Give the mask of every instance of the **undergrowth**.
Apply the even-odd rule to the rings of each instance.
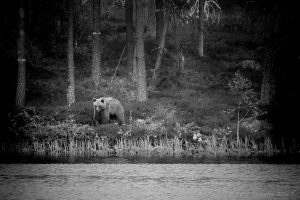
[[[152,115],[144,118],[133,118],[128,124],[121,126],[114,124],[107,124],[96,127],[86,124],[77,123],[76,120],[71,118],[67,120],[59,121],[37,115],[36,111],[32,108],[23,109],[17,114],[9,117],[9,134],[14,136],[19,139],[13,142],[0,144],[1,153],[7,153],[30,154],[46,156],[109,156],[114,155],[119,157],[126,156],[223,156],[242,156],[265,155],[272,155],[280,153],[279,149],[274,145],[269,137],[258,138],[250,135],[244,135],[238,142],[234,136],[232,127],[220,128],[216,128],[211,131],[200,126],[193,122],[185,124],[181,123],[176,114],[177,112],[176,107],[171,105],[167,106],[160,104],[155,107]]]

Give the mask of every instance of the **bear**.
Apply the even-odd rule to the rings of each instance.
[[[100,125],[98,124],[103,124],[112,122],[112,120],[117,120],[120,126],[121,125],[125,123],[124,116],[124,109],[121,103],[116,99],[112,97],[102,97],[100,98],[93,98],[93,102],[94,112],[93,120],[96,126]]]

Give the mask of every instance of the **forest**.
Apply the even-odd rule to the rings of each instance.
[[[10,154],[58,156],[203,156],[246,156],[288,154],[299,154],[300,146],[300,137],[297,131],[299,101],[298,76],[300,60],[298,19],[300,14],[293,1],[273,0],[92,0],[20,0],[16,1],[0,0],[0,53],[2,69],[1,88],[4,107],[1,111],[1,121],[5,126],[0,135],[0,155]],[[120,101],[124,108],[125,123],[121,125],[115,123],[95,124],[93,98],[112,97]]]

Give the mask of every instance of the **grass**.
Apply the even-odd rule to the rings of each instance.
[[[191,105],[192,100],[183,101],[179,99],[172,102],[164,97],[158,102],[151,100],[145,103],[136,103],[128,105],[132,113],[132,120],[125,125],[121,126],[114,124],[107,124],[96,127],[90,125],[86,116],[85,109],[90,110],[88,103],[81,102],[79,107],[72,108],[73,119],[63,119],[70,114],[70,111],[60,107],[56,110],[49,108],[49,113],[43,116],[38,115],[34,108],[25,108],[9,118],[10,124],[10,136],[15,136],[16,139],[10,139],[9,142],[1,143],[0,153],[14,153],[19,154],[57,157],[66,156],[89,156],[105,157],[109,156],[126,157],[134,156],[155,157],[169,156],[173,157],[190,156],[198,157],[205,156],[243,156],[264,155],[271,156],[280,152],[272,143],[271,139],[262,135],[256,137],[252,134],[248,135],[244,134],[241,141],[237,142],[232,131],[235,127],[216,128],[228,124],[230,120],[223,116],[209,117],[211,114],[204,115],[209,112],[216,113],[214,109],[221,110],[223,102],[220,104],[220,108],[213,105],[215,103],[222,100],[217,100],[220,97],[214,93],[209,96],[216,96],[214,103],[204,99],[202,102],[206,105]],[[59,118],[50,118],[56,115],[52,113],[64,113],[65,117]],[[192,124],[187,121],[197,119]],[[201,117],[200,112],[206,117]],[[78,123],[80,119],[84,123]]]
[[[238,146],[236,141],[224,138],[219,141],[213,136],[200,143],[192,143],[178,138],[168,139],[160,139],[152,141],[148,138],[142,138],[138,139],[134,138],[130,139],[126,139],[122,138],[116,141],[115,145],[111,146],[108,139],[103,139],[99,138],[91,139],[47,140],[45,139],[32,142],[23,142],[12,144],[7,144],[3,143],[0,145],[1,153],[11,153],[23,155],[30,155],[55,157],[84,156],[89,157],[93,156],[102,157],[108,157],[113,155],[117,157],[132,157],[136,156],[149,157],[176,157],[187,156],[200,157],[204,156],[208,157],[221,156],[273,156],[279,154],[280,150],[273,147],[270,138],[265,138],[265,140],[258,144],[253,140],[250,141],[246,138],[240,141]]]

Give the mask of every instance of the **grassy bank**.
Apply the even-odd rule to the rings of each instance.
[[[211,133],[194,123],[181,124],[176,117],[174,110],[160,106],[151,117],[145,120],[141,119],[132,120],[129,124],[121,126],[114,124],[110,124],[102,125],[97,127],[86,124],[79,124],[73,119],[63,121],[49,120],[49,118],[42,117],[35,114],[29,110],[24,110],[11,120],[11,138],[7,138],[7,142],[0,143],[0,153],[5,154],[30,155],[55,157],[84,156],[89,157],[93,156],[102,157],[107,157],[111,156],[122,157],[140,156],[145,157],[164,157],[168,156],[172,157],[191,156],[195,157],[210,156],[272,156],[284,152],[283,145],[277,148],[269,137],[258,137],[254,135],[243,135],[239,141],[231,133],[230,129],[215,129]]]
[[[31,142],[22,142],[11,144],[7,144],[3,143],[0,145],[1,153],[24,155],[31,155],[55,157],[84,156],[91,157],[89,156],[106,157],[112,156],[121,157],[141,156],[144,157],[164,157],[168,156],[173,157],[189,156],[198,157],[207,156],[205,157],[222,156],[241,156],[245,157],[250,156],[273,156],[281,153],[281,151],[272,145],[270,138],[266,138],[263,142],[257,143],[253,140],[249,141],[248,138],[239,141],[239,145],[237,145],[237,141],[224,138],[219,142],[214,136],[212,136],[201,142],[197,143],[192,143],[178,138],[149,141],[149,138],[131,139],[123,139],[116,140],[116,145],[110,145],[108,140],[98,139],[70,139],[66,141],[60,140],[42,140]]]

